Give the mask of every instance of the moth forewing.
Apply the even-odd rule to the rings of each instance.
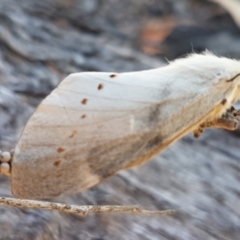
[[[15,196],[25,198],[49,198],[81,191],[90,187],[121,170],[143,163],[151,158],[175,141],[188,133],[197,129],[200,124],[206,121],[211,121],[220,116],[230,107],[235,98],[239,80],[227,81],[240,71],[240,64],[235,61],[210,55],[193,55],[185,59],[179,60],[164,67],[151,70],[129,73],[104,73],[92,72],[71,74],[48,96],[42,102],[27,124],[16,147],[15,153],[12,164],[12,191]],[[224,105],[222,99],[226,99]]]

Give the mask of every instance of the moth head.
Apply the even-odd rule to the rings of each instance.
[[[192,54],[188,55],[185,59],[179,59],[174,61],[172,65],[177,69],[181,69],[179,73],[190,76],[198,77],[202,79],[202,82],[207,81],[212,81],[216,83],[220,81],[228,82],[235,81],[240,82],[240,61],[224,57],[219,57],[208,51],[207,51],[202,54]]]

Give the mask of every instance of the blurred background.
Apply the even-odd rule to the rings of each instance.
[[[192,52],[201,52],[207,49],[219,55],[240,59],[240,0],[120,0],[0,0],[0,149],[9,150],[14,147],[24,126],[38,104],[69,73],[84,71],[106,71],[119,72],[140,70],[158,67],[170,60],[180,57]],[[141,167],[122,172],[88,191],[71,196],[54,199],[58,201],[73,204],[103,204],[140,205],[149,209],[174,209],[178,212],[175,216],[155,217],[115,214],[90,215],[84,218],[77,215],[32,209],[0,207],[0,239],[37,240],[61,239],[66,240],[156,240],[240,240],[240,139],[237,132],[233,133],[221,130],[208,130],[198,141],[189,135],[165,151],[158,157]],[[0,176],[0,196],[11,196],[9,179]]]

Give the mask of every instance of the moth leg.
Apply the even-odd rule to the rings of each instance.
[[[204,128],[205,128],[203,124],[201,124],[198,129],[194,131],[194,136],[195,138],[199,138],[202,134],[204,130]]]
[[[222,116],[225,116],[227,118],[233,118],[239,121],[240,121],[240,110],[236,110],[232,105],[231,108],[227,110],[227,112]]]
[[[239,124],[239,123],[236,119],[232,118],[234,119],[231,119],[223,117],[220,118],[215,120],[215,121],[207,123],[206,126],[206,128],[221,128],[229,130],[233,130],[232,131],[237,129]]]
[[[236,130],[238,128],[240,120],[240,110],[236,110],[233,106],[231,108],[227,110],[225,114],[221,115],[223,116],[215,121],[217,121],[217,126],[215,127],[224,128],[228,130]]]
[[[9,176],[11,175],[11,163],[14,151],[8,152],[2,152],[0,149],[0,173]]]
[[[204,130],[204,129],[209,128],[221,128],[233,131],[237,129],[239,125],[240,117],[240,110],[236,110],[233,106],[231,108],[227,110],[225,114],[224,114],[219,118],[213,121],[207,122],[204,123],[200,125],[198,129],[194,131],[194,137],[198,138],[199,137],[200,137]]]

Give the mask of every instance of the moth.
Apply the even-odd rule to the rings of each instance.
[[[17,197],[35,199],[50,198],[82,191],[91,187],[122,170],[131,168],[142,164],[151,159],[173,143],[185,135],[192,132],[197,138],[205,128],[218,127],[233,130],[238,127],[239,112],[231,106],[240,98],[240,61],[219,57],[208,52],[203,54],[193,54],[181,59],[176,60],[162,67],[156,69],[134,72],[122,73],[100,72],[85,72],[71,74],[66,78],[44,99],[28,122],[15,148],[11,163],[11,181],[12,193]]]

